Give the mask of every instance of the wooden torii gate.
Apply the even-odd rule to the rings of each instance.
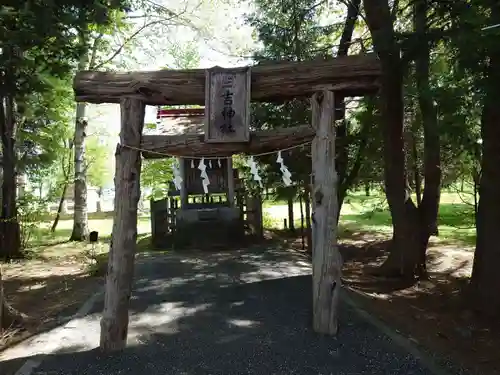
[[[137,237],[137,212],[140,188],[141,153],[146,158],[154,158],[163,153],[178,156],[229,156],[236,153],[260,153],[297,145],[312,140],[313,203],[314,217],[313,244],[313,329],[320,333],[337,334],[337,308],[340,289],[341,261],[336,242],[336,212],[338,208],[336,197],[337,179],[335,168],[335,136],[334,127],[335,97],[360,96],[377,93],[380,65],[376,55],[367,54],[304,62],[278,62],[253,66],[251,70],[251,101],[274,102],[304,96],[311,97],[312,125],[250,133],[249,143],[206,143],[203,136],[195,135],[162,136],[142,135],[146,105],[201,105],[205,103],[206,72],[202,69],[120,73],[83,71],[77,73],[74,82],[75,99],[79,102],[98,103],[121,103],[121,122],[120,143],[116,148],[115,210],[106,281],[105,302],[101,326],[100,346],[102,350],[117,350],[125,347],[128,329],[129,314],[128,310],[131,293]]]

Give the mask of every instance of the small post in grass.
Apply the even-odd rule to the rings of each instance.
[[[95,248],[98,241],[98,232],[96,231],[91,231],[89,234],[89,242],[91,243],[92,247],[91,257],[93,260],[93,261],[97,263],[97,260],[95,254]]]

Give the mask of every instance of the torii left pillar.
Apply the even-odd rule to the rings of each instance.
[[[137,245],[137,214],[140,191],[141,156],[139,150],[144,123],[145,107],[144,103],[138,99],[124,98],[121,101],[121,120],[120,143],[117,147],[115,155],[116,159],[114,217],[111,244],[108,259],[108,267],[106,279],[104,308],[101,323],[100,348],[105,351],[119,350],[126,347],[129,318],[129,302],[131,294],[134,270],[134,263]]]

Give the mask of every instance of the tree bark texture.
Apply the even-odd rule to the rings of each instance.
[[[479,188],[479,197],[477,217],[477,236],[471,283],[475,305],[479,310],[489,316],[496,317],[500,315],[500,294],[497,289],[500,284],[500,273],[497,268],[500,263],[500,248],[498,244],[498,234],[500,226],[500,171],[499,167],[500,163],[500,107],[498,103],[500,92],[500,46],[496,44],[489,52],[490,63],[485,81],[486,87],[486,95],[484,100],[481,127],[482,149],[481,174]],[[500,4],[492,6],[490,22],[500,23]]]
[[[251,154],[255,154],[278,150],[310,142],[314,137],[314,129],[309,125],[302,125],[297,127],[279,128],[254,132],[250,133],[250,142],[246,143],[205,143],[203,134],[193,135],[186,134],[180,135],[143,135],[140,147],[143,152],[143,157],[147,159],[154,158],[165,158],[165,155],[172,155],[184,157],[194,156],[219,157],[224,157],[239,153]]]
[[[102,206],[103,192],[103,188],[99,187],[97,190],[98,200],[97,198],[96,207],[96,212],[101,213],[102,211]]]
[[[334,94],[330,91],[314,94],[311,101],[312,109],[312,123],[317,132],[313,141],[312,150],[312,169],[314,177],[312,199],[314,200],[313,243],[313,328],[316,332],[335,335],[338,330],[338,308],[341,286],[341,273],[342,261],[337,245],[337,233],[336,212],[338,208],[337,201],[337,175],[335,169],[335,143],[334,120]]]
[[[342,92],[343,96],[357,96],[374,93],[378,90],[377,80],[380,74],[380,65],[376,56],[369,54],[302,62],[283,61],[266,63],[252,66],[251,89],[251,101],[271,102],[306,96],[323,89]],[[80,102],[99,103],[118,103],[121,97],[127,96],[142,100],[146,105],[166,105],[205,104],[205,69],[193,69],[191,70],[166,70],[150,72],[131,72],[125,73],[82,71],[78,72],[74,80],[75,99]]]
[[[55,232],[56,229],[60,219],[61,214],[63,214],[63,210],[65,205],[67,189],[68,188],[68,184],[66,181],[63,186],[63,189],[60,198],[59,202],[58,207],[54,221],[51,227],[51,232]]]
[[[86,103],[77,103],[74,142],[74,211],[73,230],[70,239],[72,241],[84,241],[88,238],[89,228],[88,230],[87,195],[87,189],[85,155],[85,141],[88,122],[85,116],[87,105]]]
[[[144,103],[136,99],[126,98],[121,101],[121,125],[120,140],[121,144],[117,146],[116,155],[115,198],[115,207],[111,246],[108,261],[108,268],[106,280],[105,302],[101,326],[100,348],[105,351],[122,350],[126,345],[129,318],[128,310],[133,278],[134,261],[137,245],[137,218],[138,202],[140,198],[140,181],[141,159],[139,151],[122,145],[139,146],[144,123],[145,107]]]
[[[385,188],[393,224],[393,236],[389,256],[380,271],[385,275],[390,276],[414,277],[419,258],[418,212],[407,189],[407,171],[405,161],[403,130],[404,109],[403,90],[403,68],[400,56],[400,49],[396,43],[397,39],[393,27],[393,23],[390,8],[387,0],[364,0],[364,5],[367,23],[373,39],[374,48],[380,59],[382,72],[381,79],[380,106],[383,141],[384,171]]]
[[[294,213],[294,202],[293,197],[289,197],[287,200],[288,212],[288,218],[289,224],[288,228],[291,232],[295,232]],[[291,189],[290,190],[290,194],[293,194],[295,191]]]
[[[417,272],[420,276],[424,276],[426,272],[426,253],[430,236],[434,233],[437,226],[441,186],[441,170],[440,137],[438,125],[437,110],[434,104],[434,99],[430,84],[430,43],[426,38],[421,38],[415,64],[416,81],[418,93],[418,100],[422,121],[424,136],[424,158],[423,162],[424,188],[421,202],[419,206],[419,224],[420,236],[419,262],[417,266]],[[414,7],[415,31],[421,35],[427,35],[428,29],[427,22],[428,0],[415,0]],[[420,185],[420,180],[416,179],[415,183]]]
[[[307,251],[311,254],[312,254],[313,248],[312,234],[311,211],[310,190],[308,185],[306,185],[304,189],[304,206],[306,226],[306,231]]]
[[[16,310],[7,302],[3,287],[2,271],[2,267],[0,265],[0,337],[3,330],[15,327],[19,327],[23,325],[26,320],[26,316]]]
[[[339,207],[336,220],[338,221],[340,211],[347,192],[353,181],[347,177],[353,175],[353,171],[357,175],[359,168],[348,173],[349,155],[348,126],[348,122],[345,118],[346,107],[345,102],[345,98],[339,95],[335,95],[336,100],[335,109],[336,120],[340,120],[336,128],[336,146],[337,153],[336,164],[336,168],[339,180],[339,188],[337,192],[337,199]],[[348,55],[348,50],[351,45],[353,32],[359,15],[361,0],[350,0],[347,5],[347,12],[337,54],[340,57]]]
[[[0,130],[2,146],[2,166],[3,170],[2,193],[2,205],[0,217],[0,258],[8,260],[22,257],[20,227],[17,215],[17,174],[16,170],[17,162],[16,142],[17,126],[15,116],[14,101],[11,96],[0,96]]]

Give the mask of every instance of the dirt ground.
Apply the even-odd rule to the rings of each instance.
[[[27,316],[27,324],[22,330],[14,329],[7,330],[0,338],[0,351],[34,334],[57,325],[59,318],[73,315],[85,301],[93,295],[98,287],[102,282],[102,277],[89,276],[89,259],[86,247],[75,243],[68,242],[48,246],[45,250],[38,253],[31,259],[2,265],[3,284],[4,292],[8,302],[16,309]]]
[[[471,374],[484,375],[500,375],[500,326],[479,318],[470,310],[464,292],[471,271],[473,256],[473,248],[438,244],[435,240],[431,245],[428,255],[429,280],[415,285],[405,285],[400,282],[371,276],[370,271],[382,263],[386,256],[387,237],[367,234],[349,233],[340,243],[344,261],[343,277],[345,286],[352,290],[367,310],[416,343],[432,352],[439,353],[440,358],[449,358],[452,362],[470,370]],[[9,302],[17,309],[30,317],[30,323],[23,332],[9,331],[0,342],[0,350],[5,347],[57,323],[57,317],[72,315],[95,291],[98,285],[102,285],[102,277],[89,277],[87,250],[72,243],[62,243],[47,248],[31,260],[3,265],[4,289]],[[301,251],[302,247],[300,238],[279,236],[283,245]]]
[[[406,285],[397,280],[373,277],[370,273],[386,259],[388,240],[385,236],[379,236],[356,233],[349,233],[347,238],[339,242],[344,261],[343,278],[344,285],[351,290],[358,301],[368,311],[430,353],[436,353],[439,360],[448,360],[475,375],[495,375],[500,373],[500,324],[482,319],[470,310],[465,291],[471,273],[473,258],[473,248],[443,245],[436,241],[432,242],[428,252],[428,260],[429,280],[413,285]],[[289,238],[287,246],[291,245],[302,252],[301,239]]]

